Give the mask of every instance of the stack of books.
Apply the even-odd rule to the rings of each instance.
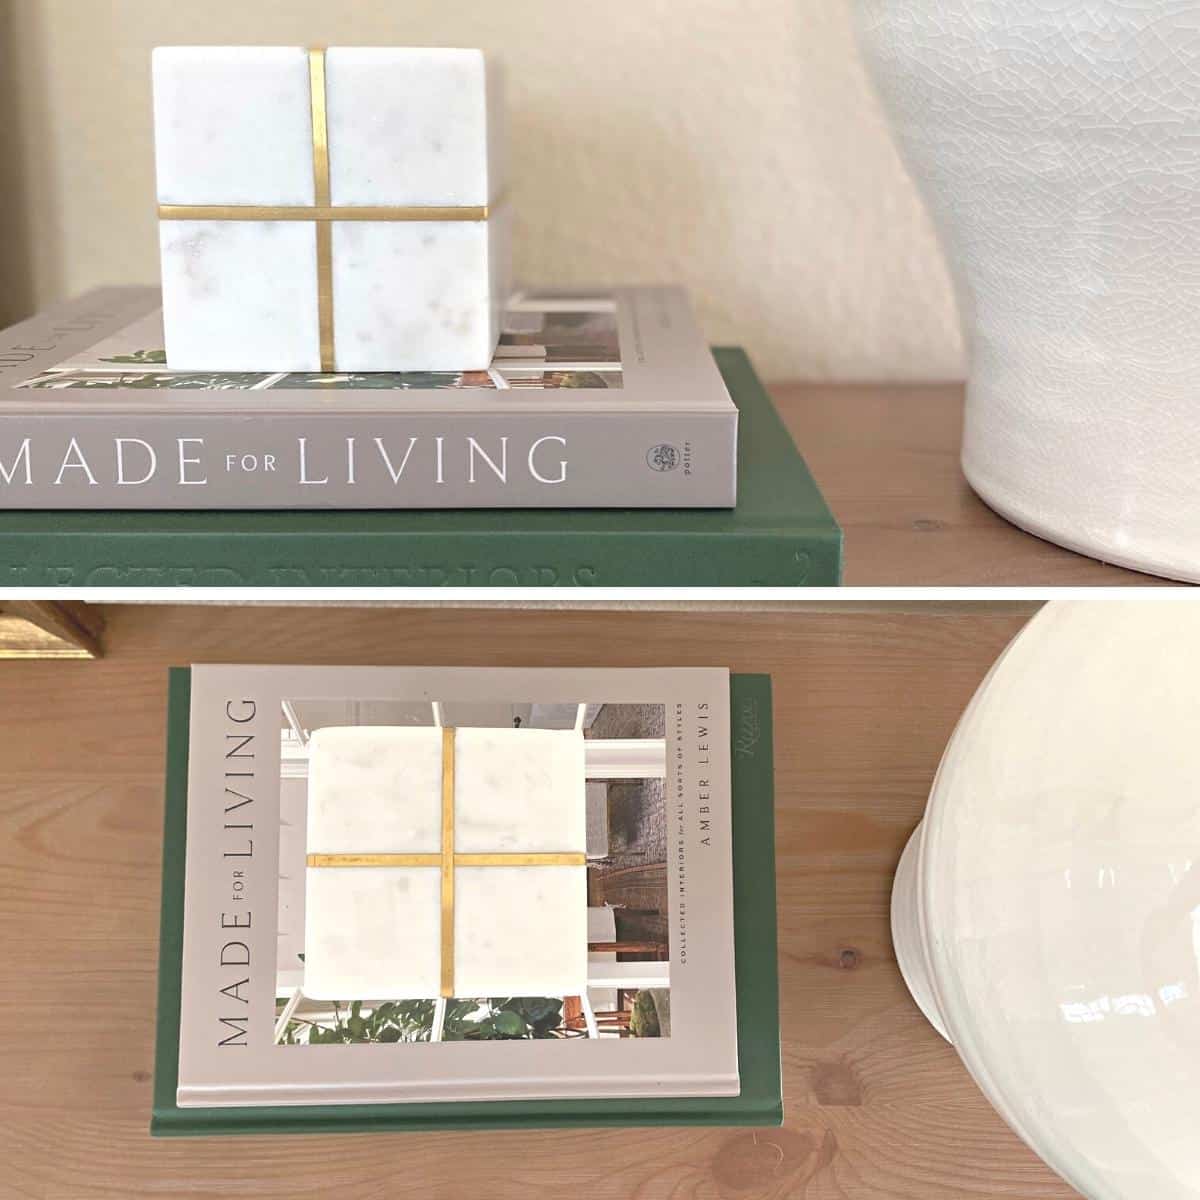
[[[204,372],[167,367],[159,293],[151,288],[104,288],[9,329],[0,350],[0,586],[787,586],[837,585],[841,577],[841,532],[743,350],[709,350],[680,289],[644,287],[577,292],[525,290],[511,298],[491,368],[470,372]]]
[[[776,949],[770,680],[716,669],[587,669],[348,667],[222,665],[175,670],[170,681],[166,815],[153,1131],[165,1136],[404,1129],[657,1125],[777,1125],[782,1119]],[[618,788],[626,828],[609,840],[608,787]]]

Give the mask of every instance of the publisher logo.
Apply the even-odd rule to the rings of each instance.
[[[761,726],[758,707],[756,701],[750,700],[745,702],[737,714],[733,745],[734,754],[739,757],[754,757],[761,735]]]
[[[679,449],[672,445],[663,443],[652,447],[648,451],[646,457],[647,464],[655,471],[664,472],[675,470],[679,466],[681,457]]]

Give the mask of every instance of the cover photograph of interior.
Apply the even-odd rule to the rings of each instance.
[[[604,9],[536,0],[321,4],[314,0],[0,0],[0,925],[9,1007],[0,1028],[0,1200],[127,1200],[131,1197],[590,1197],[602,1200],[1200,1200],[1200,790],[1196,782],[1200,553],[1200,0],[659,0]]]

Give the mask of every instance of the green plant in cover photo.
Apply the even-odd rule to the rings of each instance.
[[[284,1033],[282,1045],[318,1045],[430,1041],[433,1027],[435,1004],[433,1000],[386,1001],[369,1008],[360,1000],[344,1005],[334,1002],[330,1013],[317,1016],[292,1016]],[[448,1000],[441,1040],[455,1041],[540,1039],[578,1035],[563,1028],[562,1000],[546,998],[484,998]]]

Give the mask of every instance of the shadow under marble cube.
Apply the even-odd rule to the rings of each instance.
[[[315,56],[302,47],[159,47],[153,54],[155,130],[165,337],[168,366],[173,369],[229,371],[454,371],[487,369],[498,340],[502,305],[510,287],[509,213],[504,198],[502,82],[497,66],[475,49],[331,48]],[[325,99],[327,172],[317,145],[314,95]],[[327,251],[320,250],[318,211],[327,219]],[[321,301],[323,257],[329,294]]]
[[[577,731],[459,728],[454,735],[453,852],[468,855],[570,854],[580,861],[570,865],[454,865],[453,994],[460,997],[581,995],[586,988],[587,956],[584,747]],[[367,866],[312,865],[306,869],[304,995],[323,1000],[438,998],[442,979],[442,872],[439,865]],[[407,854],[435,857],[442,854],[442,729],[430,727],[355,726],[319,728],[309,741],[307,844],[308,855]]]

